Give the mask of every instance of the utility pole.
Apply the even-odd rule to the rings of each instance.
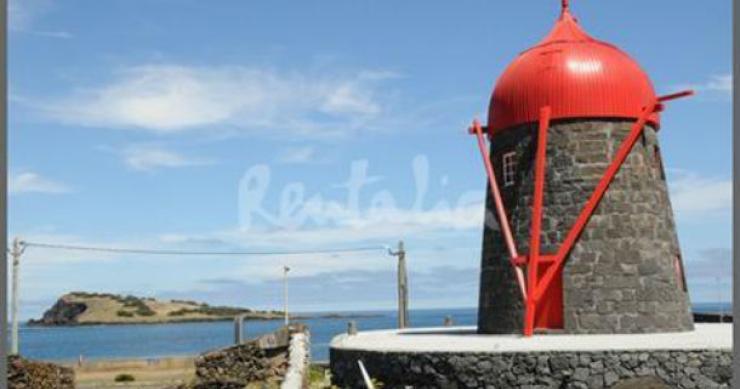
[[[18,355],[19,351],[19,321],[18,317],[19,285],[19,270],[20,258],[25,250],[25,247],[20,239],[17,237],[14,238],[12,247],[10,252],[12,259],[12,296],[11,305],[12,323],[11,354],[14,355]]]
[[[283,288],[284,310],[284,322],[285,326],[289,326],[288,300],[288,273],[291,269],[289,267],[284,265],[283,268]]]
[[[398,257],[397,277],[398,299],[398,328],[401,329],[405,328],[409,325],[408,320],[408,282],[406,270],[405,251],[403,241],[399,241],[398,248],[396,252],[389,250],[390,255]]]

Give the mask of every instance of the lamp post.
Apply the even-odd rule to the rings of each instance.
[[[291,269],[289,267],[284,265],[283,268],[283,289],[284,311],[284,323],[287,327],[289,324],[288,301],[288,273]]]
[[[25,250],[25,247],[22,241],[17,237],[13,240],[13,244],[10,253],[12,257],[12,292],[11,309],[12,313],[11,346],[11,355],[18,355],[19,351],[19,323],[18,314],[19,292],[19,266],[21,256]]]

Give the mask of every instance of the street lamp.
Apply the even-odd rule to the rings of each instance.
[[[284,310],[284,322],[287,327],[289,325],[288,302],[288,273],[291,269],[289,267],[284,265],[283,268],[283,288]]]

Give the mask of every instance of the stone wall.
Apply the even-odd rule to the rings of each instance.
[[[310,360],[310,344],[308,331],[292,333],[290,340],[289,351],[288,369],[281,384],[281,389],[299,389],[307,387],[309,378],[308,371]]]
[[[70,368],[60,366],[52,363],[32,361],[16,356],[10,356],[8,359],[8,375],[7,377],[9,389],[75,389],[75,384],[74,371]]]
[[[205,353],[195,359],[195,378],[194,383],[177,387],[179,389],[242,388],[251,383],[271,383],[277,386],[284,378],[289,369],[290,353],[297,347],[291,345],[291,340],[300,335],[307,343],[308,335],[308,330],[306,326],[301,324],[293,324],[288,327],[283,327],[276,331],[241,344]]]
[[[689,330],[693,328],[688,294],[684,279],[677,270],[683,267],[655,129],[646,126],[644,133],[621,168],[567,259],[562,273],[564,330],[568,333],[633,333]],[[628,121],[593,120],[589,121],[558,121],[548,131],[547,164],[542,227],[542,254],[554,254],[633,124]],[[525,125],[499,133],[491,142],[491,155],[519,252],[524,255],[528,252],[533,184],[534,157],[536,149],[536,125]],[[502,235],[495,222],[493,200],[489,191],[487,201],[487,221],[484,232],[478,327],[482,333],[506,333],[521,332],[523,323],[523,307]],[[502,155],[512,151],[516,152],[518,162],[513,186],[504,186],[502,179]]]
[[[636,351],[504,353],[411,353],[377,352],[337,349],[330,349],[332,382],[341,388],[364,388],[357,361],[361,359],[371,377],[383,383],[386,389],[411,387],[415,389],[506,388],[626,389],[675,388],[729,388],[732,372],[732,351],[701,350],[693,351]]]
[[[282,376],[287,368],[287,348],[283,347],[266,350],[259,347],[256,342],[248,342],[248,343],[214,351],[200,356],[195,360],[197,381],[202,384],[209,383],[217,384],[237,383],[243,385],[252,382],[259,382]]]

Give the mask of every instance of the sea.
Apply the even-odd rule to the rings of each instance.
[[[113,359],[152,359],[182,356],[192,356],[234,344],[234,322],[217,322],[129,325],[104,325],[57,327],[44,327],[21,325],[19,332],[20,354],[28,358],[60,362],[78,361],[80,357],[86,360]],[[355,321],[359,331],[396,328],[397,320],[396,311],[364,311],[360,312],[335,312],[340,318],[318,318],[298,320],[308,325],[311,335],[311,356],[313,361],[328,361],[329,345],[333,337],[346,331],[350,320]],[[450,317],[455,325],[475,325],[477,321],[477,308],[450,308],[441,309],[409,310],[410,327],[425,327],[442,326],[446,317]],[[243,339],[251,338],[274,331],[283,325],[283,320],[245,321]],[[694,303],[694,312],[732,312],[731,303]],[[313,315],[326,315],[322,313]]]

